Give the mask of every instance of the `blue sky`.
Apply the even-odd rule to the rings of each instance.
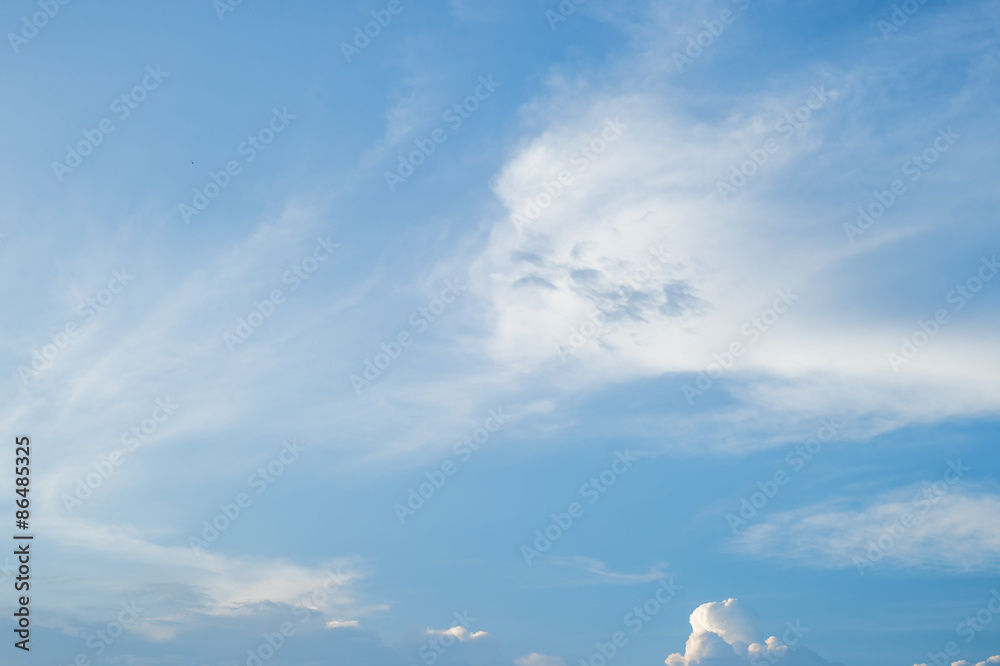
[[[6,311],[1,335],[3,431],[32,436],[33,631],[30,655],[5,645],[3,663],[170,665],[290,664],[592,666],[981,664],[1000,653],[1000,494],[995,439],[1000,411],[998,174],[999,2],[644,1],[242,2],[99,3],[11,0],[0,11],[7,44],[0,76],[8,102],[0,108],[0,274]],[[4,562],[4,607],[15,594]]]

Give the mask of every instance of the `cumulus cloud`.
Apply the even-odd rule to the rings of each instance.
[[[758,621],[756,614],[736,599],[731,598],[722,602],[712,602],[701,605],[692,613],[690,620],[692,631],[686,643],[685,652],[671,654],[664,662],[669,666],[696,666],[702,664],[717,666],[747,666],[751,664],[776,663],[780,658],[782,666],[823,666],[831,663],[798,645],[802,635],[809,630],[798,622],[788,622],[780,640],[774,635],[762,641],[757,627]]]
[[[513,661],[516,666],[566,666],[563,657],[550,656],[537,653],[532,653],[518,658]]]
[[[429,636],[441,637],[448,636],[461,642],[465,642],[489,637],[489,634],[485,631],[470,632],[466,627],[460,625],[444,630],[427,629],[425,633]]]

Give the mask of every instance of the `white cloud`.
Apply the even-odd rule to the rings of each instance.
[[[70,622],[85,623],[108,607],[115,609],[118,603],[108,604],[105,599],[136,600],[143,610],[134,630],[150,640],[161,641],[170,639],[204,616],[225,617],[244,616],[274,604],[299,607],[321,614],[360,615],[386,609],[381,606],[367,606],[358,599],[354,587],[363,576],[356,561],[345,559],[329,562],[324,567],[305,567],[283,559],[245,558],[228,556],[210,551],[198,553],[186,546],[165,546],[154,543],[132,526],[103,525],[83,520],[51,516],[39,521],[39,526],[60,536],[58,546],[74,554],[79,580],[74,586],[65,588],[56,609],[66,615]],[[101,575],[110,567],[115,570],[115,582],[111,584]],[[149,578],[150,570],[158,572],[154,581]]]
[[[426,631],[426,635],[440,637],[445,636],[449,636],[461,642],[465,642],[489,637],[489,634],[485,631],[470,632],[466,627],[459,625],[445,630],[436,630],[428,628]]]
[[[1000,663],[1000,656],[993,656],[986,660],[973,665],[969,662],[965,660],[958,661],[951,664],[951,666],[993,666]],[[927,666],[927,664],[916,664],[913,666]]]
[[[648,572],[635,574],[610,571],[604,562],[596,559],[581,556],[571,557],[559,557],[553,556],[548,559],[549,564],[556,566],[579,570],[592,574],[591,578],[576,582],[576,584],[606,584],[627,585],[640,584],[660,580],[666,577],[666,573],[662,570],[665,565],[659,565],[651,567]]]
[[[997,664],[1000,664],[1000,656],[993,656],[984,661],[974,665],[975,666],[989,666]],[[951,666],[972,666],[968,661],[963,660],[958,662],[954,662]]]
[[[537,653],[533,653],[528,655],[520,657],[514,660],[515,666],[565,666],[565,662],[562,657],[550,656]]]
[[[326,623],[326,627],[331,629],[342,628],[349,628],[360,629],[360,624],[357,620],[345,621],[330,620]]]
[[[769,558],[792,560],[804,565],[836,568],[853,567],[864,573],[886,566],[930,568],[951,571],[997,571],[1000,566],[1000,496],[973,485],[954,488],[938,483],[912,486],[885,494],[861,508],[839,508],[844,503],[827,503],[769,516],[763,523],[749,526],[737,538],[736,547],[742,551]]]
[[[942,273],[940,298],[915,314],[871,314],[872,283],[882,280],[885,262],[906,260],[899,241],[934,230],[950,201],[928,197],[926,207],[907,208],[917,195],[894,208],[895,219],[870,230],[862,244],[851,246],[841,228],[872,193],[866,182],[859,181],[855,202],[831,174],[854,171],[862,159],[891,174],[904,158],[896,141],[917,149],[935,138],[935,127],[904,123],[890,147],[868,121],[872,104],[886,104],[882,91],[890,74],[861,60],[842,71],[822,67],[790,73],[761,93],[717,99],[724,107],[715,115],[702,114],[684,89],[671,87],[671,72],[658,71],[655,85],[649,71],[666,59],[651,49],[610,67],[621,67],[605,88],[553,76],[551,96],[526,107],[525,113],[540,130],[525,140],[497,176],[493,190],[507,211],[470,269],[475,291],[488,305],[489,333],[474,345],[511,374],[564,377],[561,389],[584,390],[664,374],[704,371],[735,340],[749,348],[726,376],[726,386],[755,418],[777,418],[786,423],[843,414],[862,437],[915,422],[1000,412],[1000,352],[991,342],[989,314],[966,307],[903,371],[893,373],[886,358],[916,326],[916,319],[944,306],[953,278]],[[780,146],[739,191],[722,201],[715,186],[770,138]],[[740,327],[774,302],[776,289],[790,289],[801,298],[757,340],[749,345]],[[824,85],[826,101],[788,138],[775,130],[777,120],[808,102]],[[580,147],[599,140],[608,119],[619,119],[627,127],[596,159],[581,158]],[[671,259],[637,283],[651,247],[663,247]],[[936,178],[953,179],[962,159],[955,151],[935,169]],[[605,313],[594,335],[580,334],[595,309]],[[557,348],[585,339],[565,365]],[[965,102],[955,98],[951,113],[965,111]],[[560,171],[570,172],[572,181],[559,185]],[[535,219],[517,231],[528,210]],[[978,269],[978,257],[966,267],[970,276]],[[847,131],[844,118],[860,118]],[[929,122],[948,124],[947,115]]]
[[[700,664],[715,666],[747,666],[766,662],[775,664],[779,658],[784,666],[821,666],[829,663],[803,647],[798,646],[802,634],[809,630],[798,623],[789,623],[782,640],[773,636],[761,642],[758,631],[756,614],[737,600],[732,598],[722,602],[711,602],[699,606],[690,617],[692,631],[686,643],[685,652],[671,654],[664,662],[669,666],[696,666]]]

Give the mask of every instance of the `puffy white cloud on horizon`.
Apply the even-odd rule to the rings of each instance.
[[[669,666],[697,666],[701,664],[716,666],[746,666],[764,663],[776,663],[779,658],[784,666],[821,666],[831,664],[810,651],[798,645],[801,635],[809,630],[798,623],[790,623],[783,635],[784,641],[774,636],[761,641],[757,626],[758,622],[756,614],[736,599],[731,598],[723,602],[711,602],[699,606],[690,617],[692,632],[687,640],[684,653],[673,653],[664,661]]]
[[[993,666],[1000,663],[1000,656],[992,656],[986,660],[976,664],[972,664],[965,660],[958,661],[951,664],[951,666]],[[927,664],[914,664],[914,666],[927,666]]]

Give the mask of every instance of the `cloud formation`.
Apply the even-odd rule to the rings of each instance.
[[[692,631],[686,643],[685,652],[672,654],[664,661],[669,666],[696,666],[703,664],[714,666],[742,666],[780,663],[784,666],[823,666],[831,664],[799,645],[801,637],[809,630],[798,622],[788,622],[781,638],[773,636],[761,641],[757,626],[758,620],[755,613],[736,599],[732,598],[722,602],[712,602],[701,605],[690,616]]]
[[[986,660],[975,664],[973,664],[965,660],[958,661],[951,664],[951,666],[995,666],[996,664],[1000,664],[1000,656],[992,656]],[[913,666],[927,666],[927,664],[916,664]]]
[[[956,572],[979,572],[1000,570],[1000,532],[995,528],[1000,522],[1000,495],[990,489],[973,485],[952,488],[945,482],[906,487],[886,493],[860,508],[844,508],[845,501],[827,502],[769,516],[763,523],[750,526],[736,538],[736,549],[759,556],[794,561],[802,565],[828,568],[855,567],[863,574],[883,566],[924,568]]]
[[[487,631],[481,631],[471,632],[464,626],[458,625],[445,630],[427,629],[426,634],[430,636],[441,637],[447,636],[454,639],[463,642],[490,637]]]
[[[561,657],[550,656],[537,653],[533,653],[518,658],[514,660],[515,666],[565,666],[565,660]]]

